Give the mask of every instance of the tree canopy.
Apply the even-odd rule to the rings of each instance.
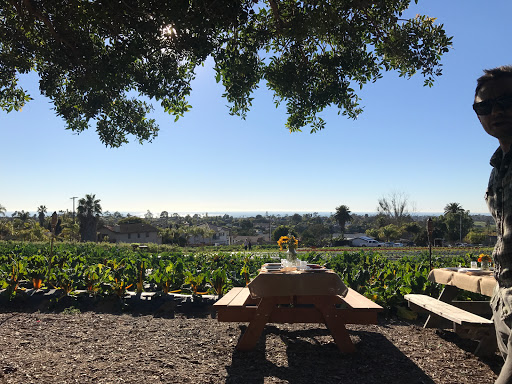
[[[95,194],[86,194],[84,198],[79,199],[78,203],[77,212],[77,216],[79,220],[80,226],[80,235],[82,241],[96,241],[97,239],[96,229],[99,218],[99,216],[102,212],[102,208],[100,204],[101,200],[100,199],[96,199]]]
[[[346,222],[350,221],[352,217],[351,218],[350,212],[351,214],[349,207],[345,205],[341,205],[337,207],[336,206],[336,211],[334,215],[334,219],[337,221],[340,226],[341,231],[342,235],[344,234],[345,230],[345,226]]]
[[[409,215],[409,207],[412,205],[409,199],[408,195],[403,192],[394,191],[385,196],[381,197],[378,201],[377,211],[387,216],[393,220],[396,225],[401,226]]]
[[[159,127],[148,115],[155,101],[177,119],[191,108],[187,101],[196,67],[203,64],[208,57],[213,57],[217,80],[225,87],[224,95],[230,104],[230,113],[244,117],[251,106],[253,92],[263,82],[273,92],[276,105],[285,102],[288,116],[286,127],[291,131],[298,131],[307,126],[314,132],[324,127],[325,123],[318,115],[325,107],[334,106],[344,115],[355,119],[361,110],[355,89],[380,78],[383,71],[395,70],[405,78],[419,72],[425,77],[425,84],[431,86],[435,77],[441,74],[440,57],[449,50],[451,39],[433,17],[419,15],[408,20],[400,17],[410,4],[411,0],[303,0],[198,0],[180,1],[124,0],[115,2],[102,0],[64,2],[52,0],[0,0],[0,108],[8,112],[21,109],[30,99],[28,91],[19,86],[19,76],[32,71],[38,72],[40,92],[52,101],[57,115],[64,119],[69,130],[79,133],[95,125],[100,140],[107,146],[117,147],[127,142],[130,134],[141,143],[152,140],[157,134]]]

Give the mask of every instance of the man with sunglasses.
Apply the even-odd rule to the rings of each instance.
[[[512,384],[512,251],[512,97],[512,66],[505,66],[483,71],[486,73],[478,79],[473,107],[485,131],[490,135],[498,139],[499,147],[491,158],[492,169],[485,198],[490,211],[496,223],[497,237],[497,242],[493,252],[493,256],[495,267],[494,274],[498,283],[491,301],[498,345],[505,362],[496,383],[501,384],[507,383]]]

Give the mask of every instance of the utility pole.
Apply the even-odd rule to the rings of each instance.
[[[462,243],[462,210],[460,213],[460,226],[459,230],[460,232],[459,231],[460,237],[460,243]]]
[[[427,229],[429,248],[429,262],[430,270],[434,269],[433,268],[432,263],[432,238],[434,226],[433,224],[433,220],[430,218],[428,218],[427,223]]]
[[[70,199],[74,200],[73,201],[73,224],[75,224],[75,199],[79,198],[77,197],[71,197]]]

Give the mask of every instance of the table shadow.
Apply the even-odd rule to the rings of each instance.
[[[441,338],[448,342],[452,343],[462,350],[466,351],[468,353],[473,354],[477,347],[478,343],[477,341],[470,339],[464,339],[459,336],[454,332],[450,330],[444,329],[437,329],[436,334]],[[504,362],[502,357],[497,350],[496,353],[488,356],[480,356],[479,359],[484,363],[497,375],[499,375]]]
[[[433,380],[427,375],[413,362],[380,333],[364,331],[349,331],[356,348],[356,352],[352,354],[341,353],[333,342],[325,343],[324,336],[332,337],[327,329],[289,331],[281,329],[271,325],[267,325],[256,347],[253,351],[246,352],[234,351],[231,365],[227,367],[228,376],[225,383],[264,383],[266,377],[272,377],[291,383],[326,383],[397,384],[434,384]],[[272,348],[267,345],[271,339],[276,337],[286,344],[286,358],[281,361],[276,362],[272,355]]]

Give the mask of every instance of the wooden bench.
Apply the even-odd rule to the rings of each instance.
[[[242,288],[238,287],[231,290],[213,305],[217,312],[217,319],[221,322],[250,322],[248,330],[253,326],[257,331],[246,332],[239,341],[237,348],[241,350],[248,350],[253,348],[263,328],[266,323],[321,323],[326,324],[342,352],[353,352],[355,349],[345,328],[345,324],[374,324],[378,322],[377,313],[383,309],[382,307],[353,290],[349,289],[345,297],[337,295],[330,296],[324,295],[279,296],[262,298],[252,298],[247,287]]]
[[[408,294],[403,297],[409,302],[409,307],[416,312],[425,312],[446,319],[452,323],[453,330],[461,337],[474,339],[480,342],[474,354],[481,355],[492,354],[496,349],[496,343],[494,326],[493,321],[468,311],[446,302],[436,299],[426,295],[416,294]],[[427,321],[424,327],[430,327],[429,322]],[[432,322],[432,324],[441,324],[438,322]]]
[[[457,307],[426,295],[416,294],[408,294],[403,297],[410,303],[427,311],[447,319],[462,326],[476,325],[481,326],[493,326],[492,320],[490,320]],[[419,312],[419,308],[410,307],[414,309]]]
[[[323,320],[315,308],[313,303],[325,301],[323,296],[301,296],[297,297],[281,297],[277,298],[276,302],[279,306],[273,310],[270,323],[301,323],[316,322],[323,323]],[[215,303],[214,307],[217,311],[218,322],[250,322],[255,314],[261,299],[255,299],[251,297],[248,287],[235,287]],[[377,323],[377,313],[383,310],[381,306],[363,296],[352,289],[349,288],[346,297],[336,296],[334,309],[336,317],[343,317],[345,324],[373,324]],[[297,311],[301,316],[286,316],[286,314],[291,314]]]

